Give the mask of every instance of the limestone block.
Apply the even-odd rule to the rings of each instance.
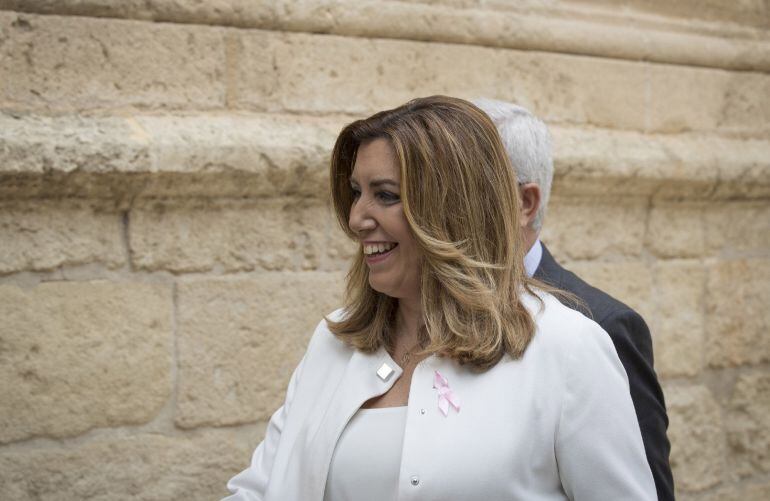
[[[654,61],[692,66],[709,66],[743,70],[765,71],[770,65],[763,29],[767,27],[767,5],[757,5],[758,0],[736,3],[736,8],[726,8],[726,2],[713,2],[704,8],[703,2],[682,2],[684,8],[672,9],[644,1],[620,6],[615,2],[571,2],[447,1],[413,2],[374,0],[302,0],[253,1],[249,0],[212,0],[205,2],[180,2],[176,0],[132,0],[116,3],[109,0],[0,0],[0,8],[28,12],[71,15],[117,17],[207,25],[224,25],[280,31],[297,31],[313,33],[331,33],[353,37],[406,39],[515,48],[531,51],[565,53],[643,61]],[[648,11],[668,17],[651,23]],[[693,14],[705,14],[706,23],[693,19]]]
[[[0,287],[0,379],[3,383],[0,387],[0,442],[10,442],[38,436],[58,437],[73,436],[93,428],[145,423],[154,417],[170,395],[171,379],[171,292],[169,287],[149,284],[92,282],[47,282],[27,291],[7,284]]]
[[[704,251],[704,228],[702,207],[684,204],[660,203],[653,206],[650,211],[649,220],[645,237],[645,246],[660,258],[678,258],[697,257],[702,255]]]
[[[694,129],[706,130],[718,128],[721,116],[724,111],[726,90],[728,86],[729,73],[703,68],[677,67],[673,72],[665,65],[649,65],[648,75],[650,99],[648,110],[648,131],[679,132]]]
[[[327,206],[314,200],[292,199],[264,199],[247,203],[183,203],[172,205],[158,203],[145,205],[130,212],[130,239],[132,262],[138,268],[152,270],[167,270],[175,272],[206,271],[213,269],[221,269],[228,272],[260,269],[277,270],[296,270],[319,269],[324,262],[332,216]]]
[[[296,34],[277,36],[270,32],[248,31],[240,34],[242,48],[237,67],[236,106],[260,109],[264,106],[302,112],[341,112],[362,115],[397,106],[413,98],[433,94],[446,94],[469,98],[478,95],[493,95],[501,86],[500,77],[491,70],[501,62],[502,51],[482,48],[413,42]],[[266,89],[264,75],[266,66],[275,72],[280,86]],[[513,77],[505,86],[510,90]]]
[[[766,74],[760,73],[747,72],[743,73],[729,73],[729,79],[725,88],[725,94],[722,100],[723,104],[723,110],[720,118],[719,127],[725,129],[745,129],[755,128],[757,136],[767,137],[770,130],[770,100],[760,97],[770,95],[770,81]],[[766,18],[770,20],[770,13]]]
[[[710,204],[704,211],[705,231],[705,241],[707,249],[714,254],[727,256],[765,253],[770,246],[770,205],[764,202],[734,202]]]
[[[679,132],[689,130],[701,130],[722,129],[743,130],[750,134],[765,137],[770,130],[770,103],[759,97],[770,93],[770,78],[761,73],[733,73],[704,68],[678,67],[674,72],[663,65],[649,65],[649,83],[650,101],[648,111],[648,130],[664,132]]]
[[[648,322],[652,319],[655,312],[652,274],[649,266],[643,263],[633,261],[631,262],[573,262],[566,267],[592,285],[599,288],[636,310]]]
[[[770,471],[770,373],[764,372],[758,372],[740,375],[735,385],[729,404],[726,422],[727,436],[729,447],[730,468],[741,477],[766,474]]]
[[[614,131],[610,134],[600,134],[576,127],[553,127],[555,176],[553,190],[554,195],[570,195],[579,194],[605,197],[609,194],[638,196],[649,195],[655,200],[709,199],[720,198],[742,199],[763,198],[770,188],[770,142],[760,139],[735,140],[721,135],[694,133],[665,135],[645,134],[629,131]]]
[[[137,197],[232,197],[237,198],[294,195],[319,199],[326,198],[329,154],[339,130],[352,118],[303,116],[269,113],[166,115],[140,114],[123,116],[0,114],[0,197],[17,198],[42,197],[81,197],[110,199],[117,207],[129,207]],[[770,197],[770,142],[757,139],[738,139],[715,135],[651,135],[637,132],[569,127],[552,127],[555,143],[555,165],[554,198],[606,198],[614,211],[635,204],[648,204],[647,196],[655,200],[691,198],[725,199]]]
[[[107,198],[118,205],[129,206],[136,197],[172,197],[176,196],[229,197],[272,196],[284,194],[299,194],[317,199],[326,197],[329,152],[342,125],[339,120],[273,115],[231,115],[201,114],[192,116],[152,115],[89,117],[81,115],[48,116],[0,114],[0,196],[21,198],[65,196],[74,197]]]
[[[215,29],[114,20],[25,15],[2,11],[0,15],[0,72],[5,76],[0,82],[0,99],[6,107],[21,108],[86,109],[134,106],[158,108],[173,107],[206,107],[223,106],[225,99],[225,70],[223,32]]]
[[[459,45],[297,34],[278,36],[270,32],[247,31],[240,33],[235,104],[240,107],[319,113],[343,112],[361,115],[394,107],[416,97],[437,94],[444,94],[467,98],[494,97],[522,104],[537,114],[552,120],[585,123],[607,127],[644,129],[647,103],[645,84],[647,71],[643,65],[627,62],[546,54],[533,55],[525,52]],[[278,77],[265,75],[272,70]]]
[[[706,324],[707,328],[707,359],[712,367],[728,367],[743,364],[755,364],[770,361],[770,338],[767,334],[770,327],[770,311],[767,300],[770,295],[770,261],[762,259],[747,259],[742,260],[718,262],[710,270],[707,287]]]
[[[660,377],[693,376],[700,372],[704,361],[704,328],[703,297],[706,281],[706,273],[702,264],[690,261],[676,261],[672,262],[658,262],[655,267],[655,295],[656,313],[654,317],[648,319],[653,337],[655,353],[655,364]]]
[[[7,203],[0,205],[0,274],[26,270],[49,270],[60,266],[90,263],[101,263],[112,268],[125,264],[125,252],[121,239],[122,224],[120,213],[106,212],[77,203],[54,203],[41,201],[15,204]]]
[[[765,501],[770,498],[770,483],[766,482],[755,484],[748,484],[744,482],[739,484],[727,485],[714,491],[704,495],[695,495],[679,497],[683,501]]]
[[[178,291],[178,340],[179,362],[176,425],[186,428],[207,425],[219,426],[246,423],[268,418],[282,404],[289,377],[303,354],[311,334],[322,317],[342,305],[342,273],[306,272],[302,273],[264,273],[253,279],[223,280],[208,279],[180,283]]]
[[[703,386],[696,385],[683,387],[677,386],[668,386],[664,388],[669,420],[668,436],[672,445],[670,461],[678,492],[703,490],[718,484],[722,479],[725,466],[725,439],[719,407],[709,390]]]
[[[582,259],[609,258],[615,256],[639,256],[642,250],[647,208],[644,200],[587,199],[554,197],[551,201],[545,218],[542,236],[544,241],[559,249],[570,259]]]
[[[760,27],[767,27],[770,14],[770,6],[762,0],[743,0],[735,2],[726,2],[719,0],[680,0],[676,2],[672,2],[665,0],[624,0],[620,2],[616,0],[591,0],[579,2],[595,5],[602,5],[617,9],[621,8],[642,11],[669,17],[681,17],[690,22],[695,19],[714,21],[727,21]]]
[[[208,501],[220,498],[227,494],[226,483],[233,475],[247,466],[250,454],[258,441],[256,437],[248,440],[231,431],[210,431],[170,436],[155,434],[140,434],[123,437],[103,437],[89,442],[64,446],[8,450],[0,451],[0,498],[9,500],[33,499],[42,501],[69,500],[108,501],[156,501],[178,499]]]
[[[326,267],[331,270],[348,270],[355,253],[360,249],[360,245],[356,242],[351,240],[338,226],[334,226],[337,222],[333,220],[331,234],[329,240],[328,250],[327,255],[328,259]]]
[[[233,56],[237,60],[234,104],[239,107],[312,113],[350,113],[360,115],[394,107],[418,96],[444,94],[467,98],[492,97],[522,104],[539,116],[558,122],[579,123],[611,128],[670,133],[694,130],[713,130],[723,126],[756,135],[766,107],[758,97],[770,83],[770,76],[752,73],[750,85],[724,71],[666,65],[650,65],[604,58],[588,58],[550,53],[534,53],[467,45],[298,34],[277,35],[272,32],[245,31],[238,33]]]

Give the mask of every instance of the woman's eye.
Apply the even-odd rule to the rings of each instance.
[[[353,198],[355,199],[359,198],[361,194],[360,190],[354,187],[351,187],[351,193]]]
[[[382,192],[378,192],[377,195],[381,200],[387,203],[392,203],[400,200],[400,196],[396,194],[391,192],[384,191]]]

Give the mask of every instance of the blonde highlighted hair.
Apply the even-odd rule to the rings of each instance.
[[[359,240],[347,223],[353,199],[350,180],[359,146],[375,139],[386,138],[393,147],[400,167],[401,197],[404,214],[422,254],[421,281],[421,300],[424,319],[425,352],[435,353],[484,370],[496,364],[506,354],[519,359],[534,335],[535,325],[520,296],[536,282],[526,276],[523,264],[523,243],[520,238],[518,190],[515,175],[494,125],[486,114],[467,101],[441,95],[414,100],[398,107],[349,124],[338,136],[332,155],[330,177],[333,204],[340,226],[352,239]],[[326,319],[332,332],[347,343],[365,352],[391,346],[398,300],[370,288],[363,252],[359,249],[347,277],[344,317],[337,322]]]

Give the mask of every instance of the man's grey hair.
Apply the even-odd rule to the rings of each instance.
[[[549,198],[553,176],[553,168],[551,138],[547,127],[544,122],[539,119],[523,107],[506,102],[489,99],[476,99],[471,101],[489,116],[497,129],[509,158],[516,172],[518,183],[535,183],[540,187],[541,199],[537,214],[531,226],[537,231],[541,230]]]

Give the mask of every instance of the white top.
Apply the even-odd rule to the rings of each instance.
[[[539,239],[537,239],[525,256],[524,262],[525,271],[528,277],[533,277],[539,265],[542,258],[543,251],[542,250],[542,245]]]
[[[407,406],[396,407],[369,409],[360,409],[349,422],[337,443],[330,466],[324,497],[324,501],[392,501],[398,497],[398,481],[404,433],[407,415]]]
[[[653,501],[656,493],[624,370],[609,336],[596,323],[564,305],[548,293],[539,293],[542,303],[527,293],[521,299],[536,323],[537,332],[521,359],[504,358],[488,371],[478,372],[445,357],[431,356],[418,363],[411,378],[396,489],[400,501],[495,500],[556,501]],[[229,482],[230,501],[323,501],[333,455],[343,433],[363,402],[387,392],[404,374],[383,347],[372,353],[363,353],[341,342],[322,321],[311,339],[307,352],[290,380],[284,405],[274,414],[248,468]],[[437,371],[448,383],[449,388],[461,403],[459,411],[450,407],[446,416],[439,408],[439,392],[434,386]],[[386,362],[394,371],[385,379],[377,372]],[[336,322],[346,314],[341,309],[329,316]]]

